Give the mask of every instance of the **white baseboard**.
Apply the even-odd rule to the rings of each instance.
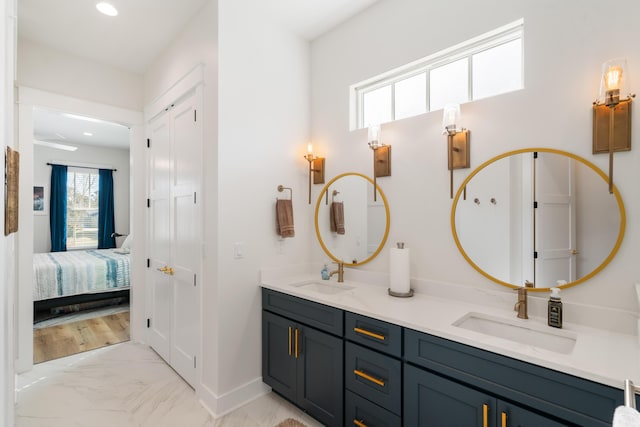
[[[210,389],[205,385],[200,385],[198,392],[198,396],[203,407],[215,418],[221,417],[255,399],[270,392],[271,388],[262,382],[262,378],[260,377],[235,389],[218,396]]]

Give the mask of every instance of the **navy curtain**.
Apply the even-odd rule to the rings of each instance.
[[[115,237],[113,235],[115,231],[114,210],[114,200],[113,177],[112,170],[108,169],[99,169],[99,195],[98,218],[98,249],[116,248]]]
[[[67,193],[67,166],[59,165],[52,165],[50,188],[50,224],[51,246],[51,251],[54,252],[66,251],[66,231]]]

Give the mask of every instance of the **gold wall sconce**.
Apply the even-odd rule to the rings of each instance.
[[[614,151],[631,151],[631,109],[632,99],[636,95],[630,92],[629,73],[626,60],[620,58],[607,61],[603,65],[598,98],[593,104],[593,154],[609,153],[609,192],[613,195],[613,161]],[[621,99],[621,95],[627,97]]]
[[[368,145],[373,151],[374,198],[374,201],[377,201],[377,178],[391,176],[391,146],[383,144],[381,141],[381,130],[379,125],[371,125],[368,130]]]
[[[448,104],[444,106],[443,115],[443,134],[447,134],[448,152],[448,168],[450,172],[450,198],[453,199],[453,169],[470,168],[470,134],[469,130],[462,128],[458,129],[457,125],[460,121],[460,108],[459,104]]]
[[[325,158],[315,156],[313,153],[313,148],[311,143],[309,143],[307,149],[307,154],[303,157],[308,161],[309,165],[309,191],[308,189],[309,198],[308,203],[311,204],[311,192],[312,180],[314,184],[323,184],[325,181],[324,170],[325,172]]]

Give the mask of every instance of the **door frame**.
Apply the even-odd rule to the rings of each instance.
[[[138,239],[134,239],[131,252],[131,311],[130,332],[132,341],[144,341],[145,290],[143,260],[146,251],[143,204],[145,188],[146,166],[144,160],[144,117],[142,111],[136,111],[20,86],[18,90],[18,147],[21,158],[19,200],[20,241],[18,245],[18,270],[15,293],[16,315],[14,357],[16,374],[31,370],[33,366],[33,291],[31,286],[18,286],[17,283],[33,283],[33,217],[31,204],[33,181],[33,107],[39,107],[92,117],[125,125],[130,128],[130,161],[131,165],[130,184],[130,230],[140,230]]]

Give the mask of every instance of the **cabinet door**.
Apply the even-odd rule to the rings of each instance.
[[[409,427],[419,426],[424,427],[495,427],[496,409],[496,399],[488,395],[465,386],[406,364],[405,363],[404,384],[404,426]]]
[[[299,334],[298,338],[299,350],[299,357],[297,361],[297,404],[327,426],[342,426],[343,418],[343,397],[344,393],[343,378],[343,340],[312,328],[298,325]]]
[[[523,408],[500,400],[498,400],[497,405],[498,426],[503,427],[557,427],[566,426],[566,425]]]
[[[296,364],[294,342],[295,324],[289,320],[265,311],[263,311],[262,332],[262,369],[263,381],[284,397],[294,402],[296,398]]]

